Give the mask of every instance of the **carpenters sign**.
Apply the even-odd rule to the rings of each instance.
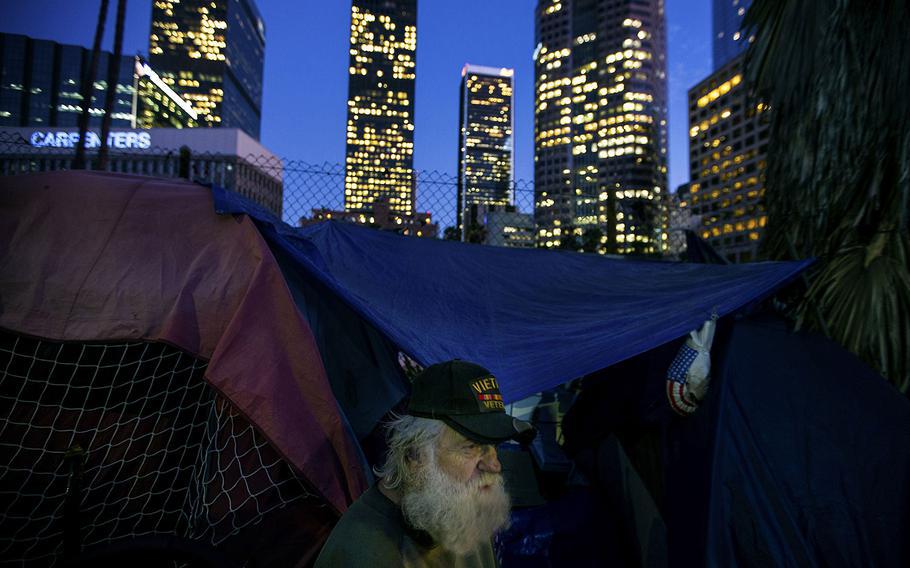
[[[74,148],[79,139],[79,131],[34,131],[29,138],[30,144],[35,147],[43,148],[47,147]],[[147,149],[151,147],[151,138],[150,133],[143,131],[117,131],[109,133],[108,140],[108,147],[119,149]],[[86,137],[86,148],[96,148],[100,146],[100,136],[95,132],[87,132]]]

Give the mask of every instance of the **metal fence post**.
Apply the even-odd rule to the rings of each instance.
[[[191,152],[188,146],[184,145],[179,150],[179,178],[190,179],[190,168]]]

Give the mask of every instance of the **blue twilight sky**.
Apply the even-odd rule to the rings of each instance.
[[[534,0],[419,0],[415,135],[415,168],[453,173],[456,169],[458,87],[463,63],[515,68],[515,162],[516,179],[533,180],[533,98]],[[279,156],[313,163],[344,162],[350,0],[256,0],[267,29],[261,142]],[[670,146],[669,179],[671,192],[688,179],[686,91],[711,71],[711,0],[667,0]],[[70,44],[91,45],[100,0],[27,0],[5,2],[0,30]],[[152,0],[128,0],[124,53],[147,52]],[[111,1],[104,46],[111,50],[116,2]]]

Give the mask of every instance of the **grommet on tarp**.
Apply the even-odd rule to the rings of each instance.
[[[666,387],[668,400],[671,408],[678,414],[685,417],[695,412],[706,395],[710,380],[710,351],[713,341],[717,317],[716,307],[712,312],[711,318],[705,321],[700,329],[691,331],[687,340],[680,348],[668,371]]]

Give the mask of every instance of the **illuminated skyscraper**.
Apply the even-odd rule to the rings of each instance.
[[[152,20],[149,42],[149,62],[165,82],[192,105],[197,114],[199,126],[239,128],[258,139],[260,134],[265,40],[265,26],[253,0],[156,0],[153,4]]]
[[[739,262],[754,260],[767,220],[763,203],[767,148],[769,133],[768,107],[747,94],[742,77],[742,54],[689,90],[690,160],[689,207],[693,214],[700,217],[699,235],[730,261]]]
[[[538,0],[536,9],[535,92],[535,209],[539,246],[579,248],[572,243],[599,242],[598,253],[658,254],[665,249],[666,235],[661,228],[662,195],[666,193],[666,164],[667,158],[665,17],[663,0]]]
[[[363,223],[367,221],[374,202],[384,201],[393,213],[407,217],[413,215],[415,204],[415,181],[413,169],[414,105],[416,58],[416,32],[417,10],[416,0],[354,0],[351,10],[349,76],[344,197],[344,209],[349,212],[363,212]]]
[[[504,206],[513,204],[511,185],[513,173],[513,70],[472,65],[464,65],[460,90],[457,206],[459,231],[464,234],[464,225],[478,224],[478,219],[471,218],[472,205],[493,205]]]
[[[740,31],[744,15],[751,4],[751,0],[713,0],[712,13],[713,35],[713,69],[717,71],[732,59],[745,50],[749,43],[748,39]]]

